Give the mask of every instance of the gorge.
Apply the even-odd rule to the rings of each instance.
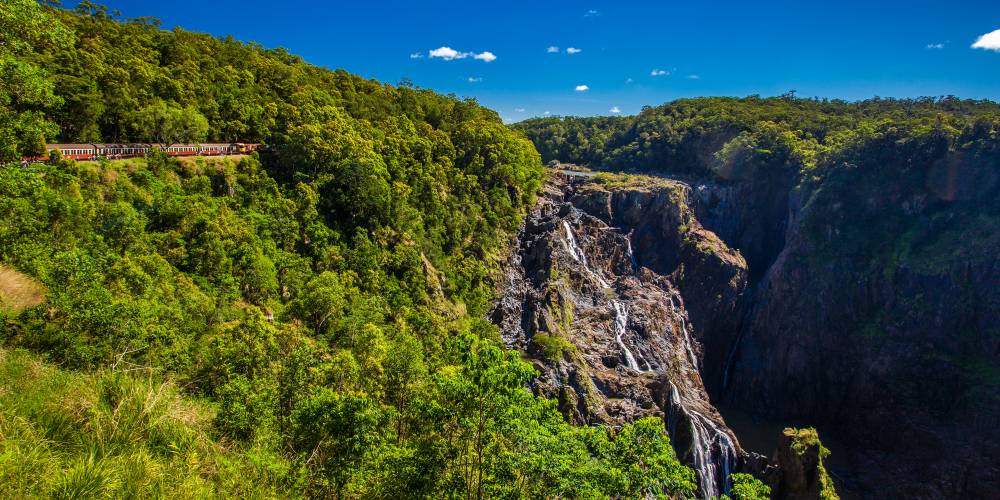
[[[299,8],[252,9],[203,4],[197,17],[216,34],[198,33],[84,1],[65,9],[53,1],[4,0],[0,19],[0,498],[451,498],[712,499],[997,498],[1000,477],[1000,104],[948,97],[843,101],[794,95],[680,98],[655,107],[621,103],[602,117],[562,117],[529,108],[491,109],[440,82],[490,88],[533,83],[542,73],[511,68],[560,68],[601,59],[591,47],[532,49],[519,37],[502,54],[478,45],[495,12],[447,25],[469,28],[468,43],[416,52],[367,28],[424,34],[441,14],[416,3],[388,9],[435,19],[387,23],[380,5],[369,24],[341,15],[351,4],[321,5],[338,30],[298,30],[367,59],[383,49],[410,65],[375,63],[402,76],[395,85],[310,63],[285,49],[219,35],[229,24],[263,20],[268,34],[281,14],[301,25]],[[595,80],[562,89],[589,107],[610,94]],[[644,82],[620,79],[622,90],[679,81],[658,68]],[[402,75],[417,68],[443,75],[431,91]],[[539,93],[538,106],[562,102],[557,94]],[[680,84],[705,85],[693,73]],[[580,21],[600,22],[596,8]],[[349,43],[329,43],[352,30]]]
[[[775,425],[813,425],[838,444],[835,465],[829,466],[840,493],[848,497],[989,498],[998,488],[997,367],[1000,339],[997,328],[998,294],[997,214],[998,176],[997,145],[993,136],[920,136],[910,131],[886,128],[815,167],[805,166],[777,139],[755,134],[749,149],[735,154],[731,148],[755,133],[722,129],[705,128],[660,152],[664,167],[600,167],[604,170],[629,170],[654,176],[594,173],[558,189],[570,204],[629,238],[638,264],[676,288],[693,333],[702,401],[740,414],[742,426],[754,421]],[[570,139],[548,153],[546,159],[615,164],[642,128],[685,105],[670,104],[636,117],[602,124],[584,119],[551,119],[522,125],[544,154],[556,138],[572,137],[573,126],[607,128],[584,136],[604,141],[604,152],[592,159]],[[543,314],[534,328],[547,333],[560,324]],[[670,430],[679,451],[692,439]],[[768,449],[756,449],[772,458],[782,455],[773,442]],[[666,379],[678,379],[681,371],[670,366]],[[703,477],[709,469],[687,456]],[[669,404],[653,407],[670,417]],[[691,156],[681,156],[684,147],[692,147]],[[622,397],[620,393],[603,393],[611,399]],[[679,337],[673,350],[683,353]]]

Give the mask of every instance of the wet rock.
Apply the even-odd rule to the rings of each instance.
[[[679,182],[659,182],[651,186],[620,186],[608,189],[584,177],[553,176],[523,228],[501,284],[502,294],[490,318],[502,328],[504,343],[525,353],[540,372],[531,389],[557,401],[560,409],[573,423],[620,425],[648,415],[664,415],[678,455],[698,471],[702,495],[713,496],[726,491],[729,472],[736,469],[745,455],[737,440],[709,400],[700,369],[708,360],[724,360],[727,342],[715,342],[714,331],[734,318],[746,280],[746,265],[742,258],[699,224],[687,203],[691,188]],[[688,308],[689,297],[699,302],[695,312]],[[708,352],[707,346],[721,345],[720,352]]]

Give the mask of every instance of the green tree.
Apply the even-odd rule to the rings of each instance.
[[[384,427],[386,415],[378,403],[362,395],[340,394],[328,389],[318,389],[299,404],[292,417],[293,427],[292,443],[306,458],[304,465],[311,473],[308,487],[312,495],[342,497],[345,488],[355,475],[360,472],[362,466],[385,440]]]
[[[734,473],[729,476],[732,483],[732,487],[727,498],[734,500],[766,500],[770,499],[771,488],[750,474],[742,473]]]
[[[61,99],[54,93],[54,86],[47,74],[41,67],[23,56],[35,48],[64,49],[72,43],[73,35],[55,18],[47,14],[35,0],[9,0],[0,11],[0,161],[9,161],[24,155],[39,155],[45,152],[45,140],[58,134],[58,127],[48,119],[45,112],[61,103]]]
[[[301,294],[288,305],[287,313],[292,317],[304,321],[319,334],[325,334],[331,331],[344,311],[347,304],[345,287],[337,273],[327,271],[310,280]]]
[[[207,119],[196,109],[192,107],[183,108],[168,104],[163,101],[158,101],[138,111],[135,116],[136,124],[142,135],[148,140],[168,147],[178,143],[194,143],[202,141],[207,137],[209,126]]]

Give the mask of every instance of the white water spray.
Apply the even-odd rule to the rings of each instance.
[[[670,404],[672,408],[676,407],[689,420],[691,433],[691,452],[699,483],[699,491],[703,498],[711,499],[729,491],[731,486],[729,476],[737,457],[736,450],[731,438],[714,421],[690,406],[686,406],[676,386],[671,382]]]
[[[619,299],[612,299],[611,301],[615,317],[614,329],[615,333],[615,341],[622,351],[628,367],[638,372],[651,371],[651,367],[648,361],[643,361],[647,368],[645,371],[641,369],[635,356],[625,343],[623,337],[627,329],[628,319],[628,312],[626,307]],[[563,245],[572,258],[583,266],[584,270],[595,278],[602,288],[611,288],[611,284],[596,271],[590,268],[585,254],[579,245],[572,229],[567,221],[563,219],[562,224],[565,234]],[[629,244],[629,255],[632,256],[630,242]]]
[[[679,323],[683,334],[683,344],[692,368],[697,371],[699,364],[698,359],[693,348],[693,342],[690,335],[685,317],[681,314],[680,314],[672,296],[671,295],[668,302],[672,313]]]
[[[729,435],[712,419],[684,400],[675,384],[671,381],[670,408],[677,413],[670,418],[671,435],[676,436],[676,417],[683,415],[690,424],[691,441],[691,454],[698,477],[699,491],[703,498],[717,497],[730,489],[729,474],[737,458],[735,446]],[[614,329],[616,342],[622,352],[628,367],[639,372],[653,370],[648,361],[642,360],[647,370],[641,370],[639,362],[624,341],[628,323],[628,310],[626,304],[616,298],[611,300],[615,318]],[[611,284],[598,271],[591,269],[584,252],[578,243],[572,228],[564,219],[562,225],[565,235],[562,242],[568,254],[605,289],[611,288]],[[699,361],[694,349],[694,344],[686,317],[671,296],[669,302],[671,313],[680,325],[683,346],[690,370],[698,372]],[[634,272],[639,269],[628,237],[627,251]]]
[[[625,305],[618,300],[612,300],[612,305],[615,312],[615,338],[617,343],[622,350],[625,357],[627,366],[636,371],[642,371],[639,366],[633,354],[623,341],[622,337],[626,329],[628,318],[628,313]]]
[[[698,474],[700,493],[706,498],[712,498],[729,491],[730,487],[729,475],[737,456],[735,446],[729,435],[712,419],[700,412],[691,405],[686,405],[675,385],[671,382],[670,406],[678,408],[687,418],[690,423],[692,443],[691,450],[695,468]],[[683,333],[682,341],[692,371],[698,371],[699,362],[693,347],[693,343],[686,319],[671,296],[669,300],[669,306]]]
[[[626,236],[627,246],[627,252],[631,265],[633,273],[637,273],[639,271],[639,267],[635,256],[633,250],[631,242],[631,237],[632,231]]]

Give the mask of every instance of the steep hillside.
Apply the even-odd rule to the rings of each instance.
[[[529,141],[505,128],[495,113],[475,104],[412,88],[395,87],[315,67],[285,52],[178,30],[161,31],[154,20],[117,21],[87,2],[75,14],[26,0],[12,0],[0,12],[2,159],[39,151],[45,140],[92,141],[145,140],[180,129],[188,140],[267,141],[267,151],[240,159],[176,161],[157,154],[143,159],[78,163],[56,157],[43,164],[0,166],[0,263],[44,288],[44,303],[21,301],[17,308],[0,308],[2,403],[0,470],[17,477],[0,485],[5,496],[196,496],[207,495],[358,498],[440,497],[640,497],[694,492],[694,473],[677,460],[660,420],[653,417],[618,427],[573,427],[546,401],[525,389],[534,372],[516,353],[503,350],[498,329],[486,321],[504,246],[532,205],[542,177],[541,161]]]

